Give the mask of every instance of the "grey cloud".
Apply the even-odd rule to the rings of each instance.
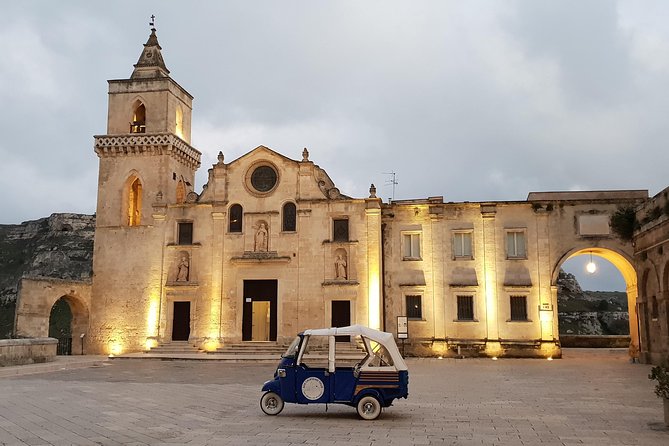
[[[229,160],[262,143],[296,159],[305,145],[347,195],[365,196],[372,181],[385,199],[391,195],[383,172],[398,172],[396,199],[442,195],[448,200],[524,199],[530,190],[632,188],[659,189],[667,185],[662,167],[669,161],[665,148],[668,80],[632,58],[630,38],[645,22],[637,20],[621,29],[620,20],[642,7],[627,2],[622,9],[609,2],[301,2],[189,2],[187,9],[179,2],[117,2],[113,5],[76,1],[56,5],[40,2],[9,3],[0,23],[6,29],[17,23],[29,23],[46,50],[44,81],[38,77],[10,75],[0,67],[0,85],[13,84],[11,89],[1,87],[3,128],[10,128],[0,143],[1,157],[32,168],[28,171],[59,190],[33,195],[30,207],[4,197],[2,220],[7,223],[72,209],[55,208],[54,196],[80,197],[91,211],[95,205],[97,159],[92,149],[92,135],[105,133],[107,79],[128,78],[148,34],[148,17],[155,12],[163,54],[175,80],[195,96],[193,144],[205,154],[197,186],[206,180],[206,170],[222,148]],[[22,193],[16,169],[5,173],[4,186],[18,197]],[[51,82],[59,87],[46,89],[46,98],[28,94],[31,89],[44,89]],[[629,168],[640,157],[651,161],[643,168]]]

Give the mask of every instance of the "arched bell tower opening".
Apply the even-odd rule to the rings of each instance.
[[[132,120],[130,124],[130,133],[146,133],[146,107],[140,100],[136,100],[133,106]]]
[[[637,275],[630,259],[625,255],[611,248],[597,247],[592,247],[586,248],[579,248],[571,250],[561,257],[554,268],[552,278],[552,284],[556,294],[555,298],[557,301],[557,281],[560,270],[565,262],[578,256],[586,255],[595,259],[599,258],[604,259],[611,263],[620,273],[625,283],[625,287],[627,298],[627,307],[629,315],[629,327],[630,341],[638,350],[640,343],[639,328],[636,303],[638,295],[637,282]]]

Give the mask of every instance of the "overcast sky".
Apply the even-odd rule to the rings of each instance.
[[[325,169],[344,195],[366,196],[371,182],[386,201],[393,193],[386,172],[397,172],[396,199],[443,195],[446,201],[524,200],[529,191],[607,189],[648,189],[652,195],[668,185],[669,152],[665,146],[669,141],[669,2],[653,1],[361,1],[79,1],[25,1],[4,3],[0,21],[0,158],[0,223],[16,223],[60,212],[95,212],[98,157],[93,152],[93,135],[106,133],[107,80],[129,77],[149,34],[148,17],[154,13],[163,55],[173,78],[194,96],[192,144],[204,154],[195,190],[200,191],[207,171],[221,149],[229,161],[262,144],[294,159],[301,159],[302,148],[309,147],[310,159]]]

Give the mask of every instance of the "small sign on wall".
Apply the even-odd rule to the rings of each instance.
[[[406,316],[398,316],[397,319],[397,335],[398,339],[408,339],[408,317]]]
[[[245,302],[250,303],[252,302],[252,298],[247,298],[246,297]]]

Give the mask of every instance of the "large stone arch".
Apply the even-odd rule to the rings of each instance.
[[[47,337],[49,332],[49,320],[52,308],[58,300],[63,299],[68,303],[72,312],[72,331],[73,339],[72,350],[73,354],[80,354],[82,350],[82,341],[85,353],[85,338],[88,334],[89,324],[90,302],[91,287],[90,283],[48,278],[23,278],[20,283],[15,319],[15,334],[19,337]]]
[[[639,328],[637,309],[638,285],[637,272],[634,267],[632,257],[618,246],[598,243],[601,246],[588,246],[587,241],[582,241],[579,247],[573,247],[561,255],[554,264],[551,277],[551,285],[555,290],[557,287],[557,280],[559,272],[564,262],[573,257],[580,255],[590,255],[602,258],[612,263],[618,270],[625,281],[628,307],[630,328],[629,329],[631,341],[638,349],[640,345]]]

